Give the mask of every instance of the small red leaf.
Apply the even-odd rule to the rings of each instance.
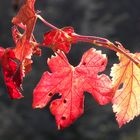
[[[15,26],[14,26],[12,30],[13,38],[16,45],[16,47],[11,49],[9,48],[5,50],[1,48],[0,49],[0,55],[2,66],[4,77],[5,83],[8,89],[9,94],[12,99],[18,99],[23,97],[21,93],[22,87],[22,83],[23,79],[27,73],[31,71],[32,68],[31,67],[32,62],[31,58],[33,54],[40,54],[40,50],[37,45],[36,41],[33,36],[28,40],[25,33],[22,35]]]
[[[52,30],[49,32],[48,32],[44,35],[44,39],[43,43],[54,51],[60,50],[66,53],[68,53],[70,51],[72,40],[72,33],[74,33],[74,29],[71,27],[66,27],[59,30],[59,29]]]
[[[19,26],[20,27],[24,26],[24,27],[26,30],[26,38],[29,39],[31,38],[32,32],[33,32],[37,17],[36,18],[36,14],[34,8],[35,0],[26,0],[24,5],[20,8],[20,10],[16,16],[12,19],[12,23]]]
[[[32,62],[31,58],[33,54],[41,55],[41,51],[39,47],[38,48],[37,43],[33,36],[32,34],[32,36],[30,40],[29,41],[26,37],[26,34],[23,34],[23,35],[19,33],[18,29],[14,26],[12,30],[12,33],[14,41],[16,45],[16,48],[15,46],[14,51],[16,59],[18,59],[21,64],[20,67],[21,65],[21,70],[23,70],[23,75],[25,72],[25,74],[29,72],[31,70],[31,66]]]
[[[31,71],[31,67],[32,62],[31,57],[33,53],[33,48],[31,44],[28,40],[27,41],[24,35],[20,40],[19,39],[16,45],[16,48],[14,48],[14,51],[16,59],[18,59],[20,63],[21,70],[23,71],[23,76],[24,78],[25,74],[29,72],[29,70],[30,69]],[[26,68],[26,66],[30,67],[28,70],[28,68]],[[26,62],[28,61],[28,66]]]
[[[23,77],[18,65],[15,61],[16,58],[14,53],[12,49],[6,49],[3,56],[2,57],[1,61],[2,65],[2,68],[4,76],[5,83],[7,87],[8,91],[9,94],[12,99],[18,99],[23,97],[20,91],[21,89],[21,85],[22,79]]]
[[[74,66],[70,65],[65,55],[60,51],[57,52],[56,56],[54,56],[50,59],[48,59],[48,64],[52,72],[53,73],[45,72],[43,75],[40,81],[34,91],[33,102],[33,107],[36,108],[41,108],[47,105],[49,101],[50,101],[54,94],[59,93],[60,96],[61,94],[61,98],[53,101],[50,106],[51,111],[54,116],[55,116],[58,127],[59,128],[63,128],[68,126],[71,124],[83,113],[84,91],[86,91],[92,94],[92,95],[96,100],[99,104],[104,105],[110,102],[112,98],[112,93],[111,82],[108,76],[107,76],[103,74],[98,76],[98,73],[103,71],[104,70],[106,66],[107,60],[106,56],[101,54],[101,52],[94,49],[91,49],[84,54],[80,63],[77,67],[72,67]]]
[[[22,62],[25,58],[30,59],[31,59],[32,51],[33,51],[32,48],[33,48],[28,40],[27,41],[25,36],[21,36],[23,37],[21,38],[20,39],[17,43],[15,48],[14,49],[15,54],[17,59]]]

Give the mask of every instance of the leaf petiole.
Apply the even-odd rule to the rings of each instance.
[[[116,42],[115,43],[115,44],[104,38],[92,36],[88,36],[80,35],[74,33],[73,36],[74,40],[77,42],[86,42],[94,44],[98,46],[101,46],[107,48],[116,52],[118,52],[124,55],[133,62],[140,68],[140,63],[134,58],[129,54],[131,53],[125,52],[127,51],[121,48],[125,48],[120,44],[122,43]]]
[[[116,45],[108,40],[108,39],[103,38],[94,36],[87,36],[81,35],[74,33],[72,34],[72,38],[70,37],[72,39],[69,39],[69,35],[68,38],[70,41],[73,40],[75,40],[72,42],[86,42],[94,44],[98,46],[101,46],[107,48],[116,52],[118,52],[124,55],[133,62],[140,68],[140,63],[127,52],[123,49],[122,50],[123,46],[118,42],[114,42],[116,43]],[[38,19],[39,18],[46,26],[48,26],[53,29],[57,30],[61,30],[47,21],[41,16],[40,15],[36,15]],[[62,32],[64,32],[63,30]]]
[[[42,16],[38,15],[36,15],[37,17],[38,18],[47,26],[51,27],[53,29],[58,29],[56,30],[60,29],[56,27],[50,23],[45,20]]]

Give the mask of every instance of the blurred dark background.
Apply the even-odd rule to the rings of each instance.
[[[48,106],[41,110],[32,110],[32,93],[43,72],[48,69],[46,63],[46,59],[52,55],[52,51],[48,49],[42,49],[43,52],[42,57],[34,57],[33,71],[24,79],[24,99],[11,101],[8,96],[3,80],[2,73],[0,76],[0,125],[0,140],[74,140],[80,139],[81,140],[140,140],[140,117],[135,118],[133,121],[119,129],[113,112],[112,111],[111,104],[104,106],[99,106],[89,94],[85,94],[85,113],[73,124],[69,127],[61,131],[57,130],[54,117],[50,114]],[[139,47],[140,47],[140,0],[70,0],[37,0],[36,5],[36,9],[40,10],[42,16],[55,25],[60,28],[66,26],[73,26],[77,33],[85,35],[94,35],[107,38],[112,41],[120,41],[125,47],[133,52],[140,51]],[[0,46],[6,47],[10,47],[14,46],[14,42],[12,41],[11,30],[12,25],[11,22],[12,17],[17,13],[18,6],[13,5],[14,0],[3,0],[0,4]],[[84,43],[80,43],[73,45],[72,49],[68,56],[70,63],[74,65],[78,64],[83,53],[85,51],[92,47],[99,49],[101,48]],[[38,41],[42,41],[42,36],[49,28],[45,27],[39,20],[34,32]],[[118,62],[114,52],[102,49],[102,52],[108,54],[109,62],[106,73],[110,73],[110,68],[114,62]]]

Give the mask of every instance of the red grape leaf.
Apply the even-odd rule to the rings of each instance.
[[[113,83],[114,91],[116,91],[112,101],[113,103],[113,110],[116,114],[116,120],[118,121],[119,127],[120,127],[125,124],[134,119],[134,117],[138,116],[140,113],[140,68],[129,59],[123,55],[118,53],[117,54],[119,58],[120,62],[119,64],[114,64],[114,66],[112,68],[111,75],[113,78]],[[133,54],[129,53],[132,57],[140,60],[140,53]]]
[[[1,59],[2,69],[4,76],[4,80],[7,87],[8,91],[9,94],[12,99],[18,99],[23,97],[20,91],[22,87],[21,88],[21,84],[23,76],[17,62],[15,61],[16,59],[15,55],[13,51],[13,50],[8,48],[8,49],[5,50],[3,55]]]
[[[9,48],[5,50],[1,48],[0,49],[0,55],[2,67],[3,72],[4,76],[5,83],[7,87],[9,94],[12,99],[18,99],[23,97],[21,93],[22,87],[22,83],[23,79],[27,73],[31,71],[31,66],[32,62],[31,57],[33,54],[39,54],[39,50],[40,51],[35,40],[32,34],[32,37],[28,40],[25,33],[22,35],[15,26],[14,26],[12,30],[13,38],[16,45],[16,47],[11,49]]]
[[[36,14],[34,8],[35,0],[26,0],[25,3],[20,9],[17,15],[12,19],[12,23],[19,26],[19,27],[24,26],[26,26],[23,28],[26,28],[26,38],[29,39],[31,38],[32,32],[33,32],[37,17],[36,18]]]
[[[70,65],[64,53],[60,51],[57,52],[56,56],[54,56],[50,59],[48,59],[48,64],[52,72],[53,73],[45,72],[43,75],[40,81],[34,91],[33,98],[33,107],[36,108],[42,108],[48,104],[48,103],[55,94],[58,93],[62,97],[53,101],[50,106],[51,111],[54,116],[55,116],[58,127],[59,128],[63,128],[68,126],[74,122],[78,117],[80,117],[83,112],[83,108],[84,96],[83,94],[85,90],[86,91],[92,94],[92,95],[96,100],[99,104],[104,105],[110,102],[112,98],[112,94],[111,81],[106,75],[102,74],[98,76],[98,73],[103,71],[105,68],[107,63],[107,59],[105,55],[102,55],[100,51],[96,51],[96,50],[92,48],[92,49],[88,50],[83,56],[80,63],[77,67],[72,67],[74,66]]]
[[[74,33],[74,29],[71,27],[64,27],[66,28],[58,29],[59,30],[55,29],[50,31],[46,33],[45,32],[44,38],[44,42],[43,40],[44,45],[48,46],[50,48],[54,51],[60,50],[66,53],[68,53],[70,51],[72,40],[72,33]]]
[[[19,41],[18,39],[18,41],[15,48],[14,49],[15,54],[17,59],[21,61],[21,62],[26,58],[27,59],[31,59],[32,54],[33,50],[33,48],[30,42],[27,40],[25,35],[23,35]]]
[[[33,35],[31,37],[29,41],[26,37],[25,38],[26,34],[21,34],[15,25],[14,27],[13,25],[12,29],[12,33],[13,39],[16,45],[19,43],[17,42],[25,42],[25,39],[28,43],[29,42],[32,47],[30,48],[33,48],[33,54],[35,54],[39,56],[41,56],[41,50],[38,45],[38,44]]]
[[[25,72],[25,74],[29,72],[29,70],[26,71],[27,68],[25,67],[30,67],[29,69],[31,69],[31,67],[32,62],[31,57],[33,53],[33,48],[31,44],[28,40],[27,41],[25,36],[22,36],[20,40],[19,39],[16,45],[16,48],[14,48],[15,57],[20,61],[21,70],[23,70],[23,75]],[[29,61],[28,62],[28,63],[25,62]]]
[[[14,26],[12,30],[13,38],[16,45],[15,49],[14,47],[14,52],[16,57],[21,63],[21,70],[23,70],[23,75],[25,72],[25,74],[29,72],[31,70],[31,66],[32,62],[31,58],[33,54],[41,55],[41,51],[38,46],[36,41],[33,36],[32,34],[32,36],[30,40],[29,41],[26,37],[26,34],[22,34],[24,35],[20,34],[20,33],[16,27]]]

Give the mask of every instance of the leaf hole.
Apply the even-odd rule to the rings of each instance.
[[[65,99],[64,98],[63,103],[67,103],[67,100]]]
[[[105,64],[105,62],[104,60],[101,64],[101,66]]]
[[[48,96],[52,96],[54,94],[50,93],[49,92]]]
[[[86,62],[83,62],[82,65],[86,65]]]
[[[64,116],[61,117],[62,120],[66,120],[66,117]]]
[[[120,84],[118,89],[121,89],[123,87],[123,83]]]

